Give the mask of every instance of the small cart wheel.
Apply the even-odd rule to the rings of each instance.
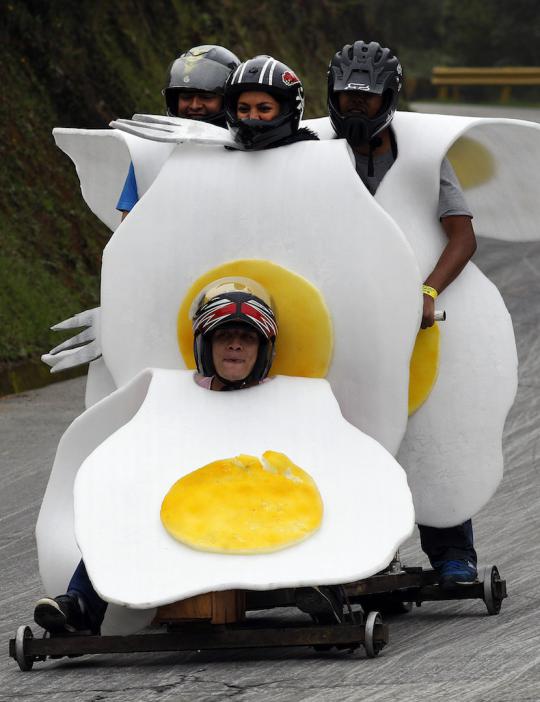
[[[365,630],[364,647],[368,658],[372,658],[377,657],[385,644],[381,641],[375,641],[374,634],[376,625],[382,624],[382,618],[379,612],[375,611],[370,611],[366,618],[365,625]]]
[[[25,649],[25,641],[34,637],[30,628],[30,627],[22,625],[23,626],[18,627],[15,638],[15,659],[17,662],[21,671],[28,671],[32,669],[35,658],[26,654]]]
[[[497,615],[500,611],[503,597],[501,597],[499,585],[501,579],[499,572],[496,566],[484,568],[483,576],[484,600],[489,615]]]

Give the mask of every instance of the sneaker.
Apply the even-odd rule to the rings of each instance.
[[[463,584],[471,584],[477,580],[477,569],[475,564],[470,561],[460,560],[450,560],[434,563],[434,567],[438,575],[439,586],[444,589],[448,589]]]
[[[296,606],[302,611],[311,615],[315,622],[319,624],[339,624],[343,622],[343,599],[340,588],[336,586],[320,586],[318,587],[311,587],[297,588],[295,591],[295,598]]]
[[[92,622],[81,597],[73,593],[68,593],[54,598],[45,597],[37,601],[34,611],[34,619],[36,623],[51,634],[74,633],[95,634],[99,633],[99,627],[93,626]]]

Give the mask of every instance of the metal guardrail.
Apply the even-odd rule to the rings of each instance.
[[[524,86],[540,85],[540,67],[494,67],[486,68],[478,67],[474,68],[464,67],[443,67],[437,66],[432,69],[431,83],[439,87],[438,94],[439,100],[448,98],[448,88],[452,86],[452,97],[459,98],[459,87],[474,85],[481,86],[492,85],[501,86],[500,100],[505,103],[510,99],[512,86]]]

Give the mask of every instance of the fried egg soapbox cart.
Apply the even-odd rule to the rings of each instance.
[[[472,476],[441,460],[438,486],[428,479],[429,495],[414,472],[412,499],[404,472],[394,458],[408,430],[409,405],[419,417],[437,389],[437,329],[429,342],[415,344],[421,311],[421,276],[417,259],[401,227],[367,191],[356,176],[348,147],[340,140],[303,143],[252,154],[223,149],[228,134],[213,127],[151,117],[126,125],[131,132],[56,130],[57,143],[75,160],[85,199],[96,214],[115,227],[111,190],[121,190],[122,178],[109,175],[119,163],[124,176],[130,159],[135,165],[141,200],[113,235],[103,254],[101,309],[91,336],[98,349],[101,398],[71,424],[60,443],[36,527],[40,568],[45,592],[62,593],[82,555],[95,590],[110,603],[101,636],[66,636],[33,640],[30,628],[21,626],[9,649],[24,670],[43,657],[114,651],[153,651],[288,645],[364,647],[368,656],[376,655],[387,641],[387,630],[376,612],[353,611],[351,604],[383,592],[400,601],[480,597],[492,612],[499,609],[505,586],[494,574],[459,593],[438,593],[432,572],[401,568],[398,560],[382,573],[414,526],[413,501],[425,524],[427,513],[438,514],[435,526],[459,523],[484,506],[499,481],[477,462]],[[159,518],[163,499],[175,482],[216,461],[248,463],[265,457],[258,477],[277,473],[290,492],[293,517],[295,489],[306,480],[320,497],[321,517],[315,526],[276,549],[263,542],[246,549],[202,549],[172,537]],[[214,280],[240,276],[256,280],[272,294],[280,328],[272,372],[278,377],[260,386],[232,393],[211,392],[194,384],[190,309],[201,289]],[[345,584],[348,615],[342,625],[325,626],[292,620],[262,627],[244,612],[293,603],[294,587]],[[500,431],[515,391],[515,351],[508,315],[495,289],[486,281],[484,296],[503,322],[502,348],[492,371],[499,393],[489,398],[494,419],[485,418],[483,436],[500,448]],[[168,633],[134,634],[157,619],[169,623]],[[235,486],[221,493],[215,505],[234,508]],[[217,491],[208,484],[198,497],[209,514],[208,495]],[[438,436],[423,437],[423,450]],[[186,626],[187,620],[199,620],[195,628]],[[257,496],[257,481],[247,487]],[[106,177],[98,177],[106,163]]]

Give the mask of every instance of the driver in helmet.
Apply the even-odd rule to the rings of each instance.
[[[198,296],[192,316],[194,339],[194,355],[198,372],[195,379],[198,384],[209,389],[218,391],[242,389],[266,381],[273,359],[275,342],[277,334],[277,324],[270,297],[264,288],[250,279],[226,278],[211,284]]]
[[[194,380],[202,387],[215,391],[232,391],[247,388],[267,381],[273,359],[278,327],[270,296],[264,288],[255,281],[244,278],[225,278],[213,283],[202,291],[197,298],[191,312],[194,337],[194,353],[198,371]],[[107,609],[107,603],[96,593],[88,576],[84,563],[81,559],[68,585],[66,593],[56,597],[44,597],[35,604],[34,617],[36,623],[50,633],[63,634],[70,632],[98,634]]]
[[[204,45],[191,48],[173,61],[168,70],[167,85],[162,92],[165,98],[168,116],[197,120],[225,128],[226,126],[223,98],[225,83],[231,71],[239,65],[240,61],[236,55],[224,47],[215,45]],[[128,174],[116,208],[121,212],[123,220],[139,200],[134,165],[130,164]]]
[[[319,138],[306,127],[300,127],[304,106],[304,93],[302,84],[295,72],[286,65],[270,56],[259,55],[243,63],[232,72],[226,82],[224,100],[225,115],[228,127],[236,142],[247,150],[261,150]]]
[[[384,176],[392,166],[397,156],[397,145],[391,124],[404,78],[399,60],[391,50],[375,42],[356,41],[338,51],[331,60],[328,73],[328,106],[331,123],[338,137],[345,138],[354,151],[357,173],[373,196]],[[460,273],[476,250],[476,240],[471,221],[472,215],[468,208],[456,176],[448,160],[444,159],[441,166],[438,216],[448,241],[435,267],[424,281],[422,329],[434,324],[435,299]],[[440,586],[448,587],[461,583],[473,582],[477,576],[477,555],[474,548],[471,519],[452,528],[436,528],[419,525],[422,548],[438,573]]]

